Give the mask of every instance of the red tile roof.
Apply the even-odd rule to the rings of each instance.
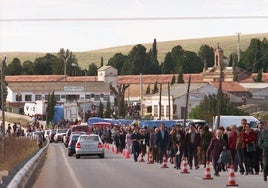
[[[248,90],[246,89],[237,82],[229,81],[226,81],[222,82],[222,89],[223,91],[232,92],[247,92]],[[219,86],[219,82],[210,82],[210,84],[218,88]]]

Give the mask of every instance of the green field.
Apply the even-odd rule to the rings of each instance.
[[[157,40],[158,57],[159,63],[163,62],[166,53],[170,51],[174,46],[180,45],[186,50],[197,52],[202,44],[206,44],[216,49],[218,43],[224,51],[224,55],[229,58],[229,54],[237,51],[237,35],[232,36],[227,36],[206,38],[192,39],[183,40],[165,41],[161,42]],[[82,52],[72,52],[78,59],[79,66],[87,69],[89,64],[94,63],[99,67],[101,60],[102,56],[104,60],[104,65],[106,65],[109,59],[115,54],[120,52],[123,54],[127,55],[134,46],[135,45],[129,45],[125,46],[120,46],[102,49],[90,51]],[[44,56],[47,53],[27,52],[9,52],[4,54],[8,55],[9,62],[13,60],[13,58],[17,57],[23,62],[27,60],[34,61],[35,58]],[[240,45],[242,52],[249,46],[250,40],[254,38],[258,38],[262,40],[264,37],[268,38],[268,33],[262,33],[260,34],[240,35]],[[148,50],[152,47],[152,43],[143,44]],[[65,48],[71,50],[67,47]],[[56,52],[51,54],[56,54]]]

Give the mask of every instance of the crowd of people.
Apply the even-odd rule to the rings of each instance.
[[[183,158],[187,158],[188,164],[190,169],[198,169],[201,165],[206,167],[207,162],[211,162],[212,164],[215,176],[220,176],[220,171],[225,171],[232,165],[235,172],[239,172],[243,175],[253,174],[257,175],[261,172],[263,172],[264,181],[267,181],[268,165],[268,130],[267,125],[263,122],[258,123],[258,129],[253,129],[245,118],[241,120],[241,125],[231,125],[228,128],[220,127],[216,130],[211,130],[208,125],[202,126],[196,126],[193,122],[185,128],[180,125],[175,125],[171,128],[167,128],[162,122],[158,127],[148,128],[146,127],[142,128],[137,125],[131,126],[122,126],[116,125],[104,128],[98,127],[93,127],[93,132],[100,135],[103,141],[107,143],[113,143],[119,152],[123,152],[124,149],[133,154],[134,161],[137,162],[139,157],[147,155],[147,157],[152,156],[154,162],[162,164],[164,156],[169,159],[169,162],[173,164],[175,169],[180,169]]]

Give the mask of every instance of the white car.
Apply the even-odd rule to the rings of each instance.
[[[44,137],[47,138],[49,137],[51,130],[45,130],[44,133]]]
[[[99,135],[95,134],[89,134],[91,135],[82,134],[84,135],[80,135],[76,143],[75,148],[76,158],[79,159],[81,155],[82,156],[93,155],[97,155],[101,158],[104,158],[105,154],[104,153],[104,146]]]
[[[66,134],[66,131],[68,130],[64,129],[57,129],[54,137],[54,142],[56,142],[56,143],[60,141],[63,142],[63,138]]]

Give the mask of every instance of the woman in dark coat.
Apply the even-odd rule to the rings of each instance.
[[[213,167],[215,172],[214,174],[215,176],[219,176],[219,167],[218,161],[220,157],[221,152],[225,149],[226,149],[226,144],[224,140],[222,138],[222,134],[223,134],[221,130],[216,130],[215,137],[211,140],[208,148],[206,153],[207,157],[211,159]]]

